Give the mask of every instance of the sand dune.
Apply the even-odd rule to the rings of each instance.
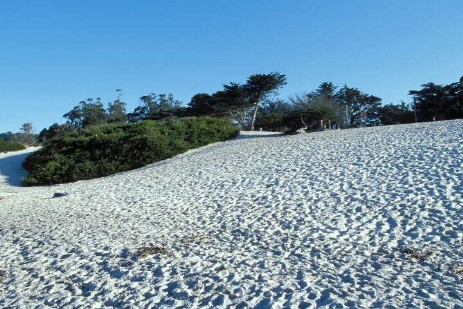
[[[351,307],[356,308],[384,307],[463,308],[463,120],[430,123],[322,132],[294,136],[258,135],[210,145],[138,170],[99,179],[49,187],[29,188],[14,187],[16,180],[3,181],[0,191],[14,190],[0,201],[0,307],[17,308],[74,307],[166,308],[175,307],[300,308],[324,306],[331,308]],[[8,161],[7,177],[12,178],[13,161],[2,155],[0,169],[2,174]],[[52,198],[54,192],[70,192],[68,197]]]

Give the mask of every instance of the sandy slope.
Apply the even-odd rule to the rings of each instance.
[[[15,192],[11,187],[16,187],[21,185],[21,179],[27,175],[26,171],[22,169],[22,163],[28,155],[40,148],[38,147],[31,147],[20,151],[4,153],[0,153],[0,196],[6,192]]]
[[[138,170],[100,179],[44,188],[13,188],[17,191],[0,201],[0,307],[122,307],[212,307],[265,308],[326,306],[331,308],[354,307],[401,307],[463,308],[463,120],[421,124],[334,131],[294,136],[253,136],[208,146]],[[70,197],[52,198],[53,192],[70,192]],[[152,248],[142,254],[141,247]]]

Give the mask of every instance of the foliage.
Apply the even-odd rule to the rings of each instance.
[[[216,114],[216,98],[212,95],[210,95],[206,93],[198,93],[192,97],[190,102],[188,104],[189,113],[193,116],[199,116],[212,115]]]
[[[214,104],[214,108],[217,116],[227,116],[242,127],[246,127],[248,121],[247,117],[250,104],[246,97],[245,92],[244,94],[243,86],[237,83],[230,83],[227,85],[223,85],[223,90],[217,92],[213,94],[215,106]]]
[[[254,74],[250,76],[245,84],[231,83],[223,85],[223,90],[218,91],[211,95],[204,93],[200,93],[193,96],[188,106],[188,112],[192,115],[213,115],[223,117],[230,117],[236,123],[243,127],[250,127],[253,131],[257,115],[258,107],[266,100],[277,94],[278,89],[286,84],[286,76],[277,72],[266,74]]]
[[[325,118],[326,116],[322,110],[319,110],[308,108],[304,110],[294,110],[284,115],[283,121],[285,128],[285,133],[294,133],[302,127],[309,131],[315,131],[321,129],[321,120]]]
[[[32,123],[28,122],[26,123],[24,123],[21,127],[20,131],[24,134],[33,134],[34,130]]]
[[[287,102],[280,99],[274,100],[267,100],[263,102],[260,111],[256,119],[256,127],[266,131],[277,131],[282,132],[286,131],[287,127],[284,121],[286,115],[291,112],[291,106]]]
[[[340,89],[337,95],[341,104],[345,109],[345,127],[353,127],[365,125],[378,124],[379,122],[379,117],[378,113],[381,102],[381,98],[364,93],[356,88],[353,88],[345,86]]]
[[[10,131],[7,132],[1,133],[0,134],[0,140],[9,141],[14,141],[15,137],[15,133],[14,133]]]
[[[314,91],[300,95],[289,97],[294,111],[299,111],[299,113],[307,112],[312,116],[318,114],[325,124],[330,123],[337,127],[349,127],[376,124],[379,123],[379,116],[378,111],[381,100],[380,98],[362,92],[356,88],[352,88],[345,86],[336,92],[338,87],[329,82],[324,82]]]
[[[380,119],[382,124],[387,125],[410,123],[414,122],[414,111],[402,101],[401,105],[390,104],[380,107],[379,110]]]
[[[76,127],[80,128],[97,125],[103,124],[107,122],[107,114],[99,97],[94,101],[91,97],[85,101],[82,101],[70,111],[63,115],[63,117],[68,119],[68,122]]]
[[[129,121],[131,122],[135,122],[148,119],[160,119],[167,118],[175,116],[177,110],[181,108],[182,101],[176,100],[172,94],[162,94],[156,95],[155,93],[151,93],[140,98],[142,105],[136,107],[134,111],[128,115]]]
[[[37,141],[37,135],[33,134],[34,130],[32,123],[28,122],[27,122],[22,125],[20,129],[21,133],[16,133],[14,137],[14,141],[24,144],[28,145],[32,145],[36,143]]]
[[[290,97],[290,101],[293,106],[294,113],[287,114],[291,118],[294,114],[298,114],[300,119],[302,117],[299,121],[299,129],[302,124],[302,120],[312,122],[312,116],[317,115],[318,118],[316,122],[320,124],[321,121],[326,124],[330,123],[334,125],[342,122],[340,115],[341,107],[338,102],[334,97],[330,97],[323,95],[317,95],[313,93],[305,95],[297,95]],[[305,119],[306,116],[310,119]]]
[[[126,112],[126,103],[122,102],[118,97],[114,102],[110,102],[108,105],[107,112],[107,122],[110,123],[125,123],[128,119]]]
[[[250,76],[245,84],[230,83],[224,86],[222,90],[211,95],[203,93],[199,93],[192,98],[187,111],[191,115],[217,115],[230,117],[233,121],[243,127],[249,127],[253,129],[258,127],[273,130],[278,130],[295,125],[294,120],[299,118],[300,126],[304,125],[301,120],[302,113],[310,119],[315,115],[319,115],[325,124],[329,122],[333,125],[340,128],[399,123],[407,123],[412,121],[412,110],[408,107],[393,105],[392,104],[381,106],[381,98],[345,85],[339,89],[332,82],[324,82],[314,91],[290,97],[290,109],[270,112],[262,110],[263,102],[268,101],[269,97],[275,94],[279,88],[286,84],[286,76],[279,73],[271,73],[269,74],[255,74]],[[437,85],[433,83],[424,84],[422,90],[412,90],[408,93],[414,96],[416,103],[416,113],[419,121],[424,121],[463,118],[463,76],[460,81],[447,85]],[[292,119],[288,125],[283,119]],[[415,116],[415,111],[413,111],[413,121]],[[256,112],[260,109],[260,115]]]
[[[293,112],[285,116],[287,127],[292,131],[296,130],[306,125],[310,129],[319,128],[323,125],[331,123],[333,125],[338,125],[342,124],[342,107],[335,91],[337,87],[330,82],[324,82],[314,91],[305,94],[292,96],[289,98]],[[299,123],[296,129],[295,127],[297,122]]]
[[[235,83],[230,83],[228,84],[224,84],[222,90],[218,91],[211,95],[204,93],[199,93],[193,96],[188,106],[188,113],[193,116],[200,116],[209,115],[219,117],[229,117],[233,122],[241,127],[246,127],[249,123],[248,115],[250,110],[251,104],[247,99],[242,85]]]
[[[422,89],[420,90],[413,90],[409,91],[409,95],[412,95],[414,98],[418,121],[446,120],[451,119],[463,118],[463,77],[457,82],[446,85],[437,85],[431,82],[426,84],[421,85]]]
[[[0,138],[0,152],[5,152],[22,150],[25,149],[25,146],[18,142],[6,141]]]
[[[37,135],[33,133],[34,131],[34,127],[33,129],[32,123],[28,122],[22,125],[20,129],[21,132],[15,133],[14,133],[10,131],[4,133],[0,133],[0,140],[2,140],[8,142],[12,142],[25,145],[32,145],[36,144],[38,137]],[[20,149],[15,149],[18,150]]]
[[[24,166],[29,172],[29,176],[23,180],[25,185],[40,185],[62,183],[105,176],[141,167],[151,163],[165,159],[184,152],[190,149],[231,138],[237,135],[239,131],[227,119],[204,117],[206,118],[188,118],[163,121],[144,121],[132,124],[115,124],[89,127],[58,139],[52,139],[41,149],[25,160]]]
[[[285,75],[278,72],[273,72],[268,74],[254,74],[249,77],[245,85],[243,85],[243,89],[250,104],[254,105],[254,109],[253,116],[251,122],[251,130],[253,131],[255,128],[255,122],[259,105],[262,101],[268,98],[273,95],[276,95],[278,90],[282,87],[287,84]]]
[[[58,125],[60,124],[55,123],[52,125],[47,129],[45,128],[39,133],[38,137],[38,141],[41,143],[45,143],[52,139],[61,138],[74,132],[78,129],[71,124],[69,123]]]

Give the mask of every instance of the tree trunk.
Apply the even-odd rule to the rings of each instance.
[[[256,104],[253,115],[251,126],[251,131],[254,131],[255,127],[254,129],[255,121],[256,117],[259,103],[259,101],[257,101]]]

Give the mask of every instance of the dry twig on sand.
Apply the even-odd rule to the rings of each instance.
[[[457,266],[453,269],[453,273],[457,274],[458,275],[462,275],[463,277],[463,264]]]
[[[144,246],[137,249],[136,255],[140,258],[144,258],[154,254],[159,254],[163,255],[172,256],[173,255],[171,251],[168,249],[163,247],[159,247],[151,245],[146,245],[148,246]]]
[[[405,248],[402,252],[404,253],[406,257],[412,259],[420,261],[423,261],[432,254],[432,253],[433,252],[429,251],[422,252],[416,249],[412,248]]]

